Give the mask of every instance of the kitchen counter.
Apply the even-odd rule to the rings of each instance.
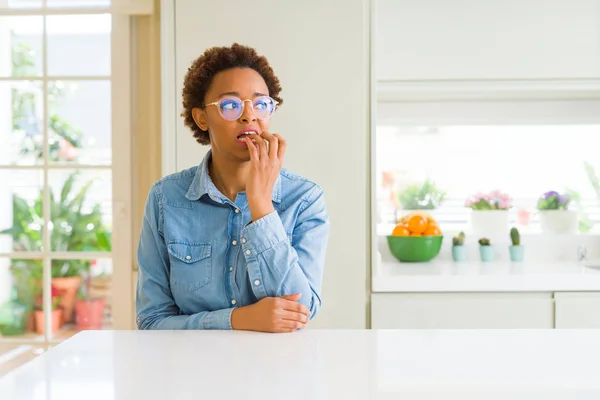
[[[503,399],[600,399],[600,330],[309,330],[289,334],[270,334],[230,331],[91,331],[80,333],[29,363],[0,379],[0,399],[7,400],[143,399],[147,400],[186,399],[355,399]]]
[[[571,262],[532,262],[512,263],[507,261],[486,263],[480,262],[470,262],[456,263],[450,260],[433,261],[426,263],[404,263],[392,261],[381,262],[372,269],[372,292],[521,292],[525,291],[532,292],[581,291],[600,291],[600,269],[587,267],[582,264]]]

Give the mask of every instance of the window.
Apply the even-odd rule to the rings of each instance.
[[[376,170],[377,224],[379,236],[389,234],[396,220],[404,209],[428,208],[441,225],[442,231],[455,232],[468,229],[470,209],[465,207],[465,200],[476,193],[500,190],[513,197],[513,205],[509,214],[509,222],[518,226],[523,233],[540,233],[540,228],[536,205],[540,195],[551,190],[570,194],[575,200],[570,208],[580,211],[579,232],[600,232],[600,162],[597,155],[600,144],[600,119],[592,114],[600,108],[600,103],[569,101],[547,103],[543,101],[523,103],[516,99],[514,101],[473,103],[460,101],[421,103],[398,102],[380,103],[375,142]],[[404,200],[403,193],[411,183],[424,190],[422,195],[439,193],[443,201],[433,204],[425,202],[418,204]],[[539,109],[546,110],[546,115],[540,115]]]
[[[38,354],[34,347],[47,348],[83,329],[129,328],[133,326],[131,283],[131,172],[129,15],[153,12],[150,0],[0,0],[0,285],[0,352],[0,374],[18,359],[27,359]],[[112,308],[113,303],[123,304],[118,309]]]

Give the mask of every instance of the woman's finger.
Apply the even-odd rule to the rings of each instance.
[[[268,156],[268,153],[266,141],[259,135],[253,135],[254,140],[255,139],[259,146],[259,151],[258,151],[261,161],[264,157],[265,160]]]
[[[259,158],[258,151],[254,143],[251,138],[247,137],[243,137],[244,142],[246,143],[250,154],[250,158],[251,162],[257,162]]]
[[[273,136],[277,138],[278,144],[278,152],[277,156],[281,162],[282,161],[283,161],[287,146],[287,142],[281,136],[277,134],[273,134]]]
[[[268,132],[264,132],[263,131],[262,136],[268,141],[269,145],[268,151],[270,159],[274,161],[278,158],[279,140],[276,134],[272,134]]]
[[[308,322],[308,317],[304,313],[289,311],[283,311],[279,313],[279,314],[282,319],[298,322],[305,324]]]

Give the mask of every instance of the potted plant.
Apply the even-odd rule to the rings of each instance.
[[[489,239],[487,238],[482,238],[478,240],[479,244],[480,256],[482,262],[488,262],[493,261],[494,257],[494,249]]]
[[[453,237],[452,242],[452,257],[455,262],[466,261],[467,257],[467,250],[464,244],[465,236],[464,232],[461,231],[457,236]]]
[[[80,288],[75,306],[76,314],[76,324],[78,330],[86,330],[90,329],[97,330],[102,330],[105,304],[105,298],[94,298],[91,293],[91,270],[85,274],[84,284]],[[94,260],[91,265],[92,269],[96,264]]]
[[[538,199],[537,206],[539,211],[540,221],[540,225],[542,232],[547,233],[559,234],[576,233],[578,229],[579,219],[578,211],[569,210],[569,206],[572,200],[570,196],[566,194],[561,194],[556,191],[547,191]]]
[[[88,209],[84,206],[93,181],[86,182],[79,190],[73,190],[79,173],[75,172],[67,177],[58,197],[52,190],[50,195],[51,225],[51,247],[53,251],[68,252],[90,251],[103,252],[111,252],[111,234],[103,219],[102,211],[98,202]],[[13,195],[13,226],[0,233],[12,235],[13,251],[39,251],[42,246],[42,231],[40,227],[43,223],[42,212],[43,191],[41,189],[36,199],[31,203],[17,195]],[[90,269],[90,260],[73,259],[59,260],[51,261],[52,285],[60,292],[65,323],[72,322],[74,318],[75,301],[82,279],[82,275]],[[39,260],[14,260],[12,270],[15,281],[30,284],[41,289],[43,262]],[[32,297],[27,286],[23,283],[19,289],[18,299],[22,302],[31,302]],[[15,268],[15,261],[19,264]]]
[[[51,299],[52,299],[51,305],[52,309],[51,314],[51,331],[54,335],[63,324],[63,309],[60,304],[61,299],[58,290],[52,285]],[[36,332],[41,335],[45,333],[44,320],[43,301],[42,296],[38,297],[38,303],[34,315],[36,328]]]
[[[524,255],[524,248],[521,244],[520,239],[520,234],[517,228],[513,227],[510,231],[510,238],[512,243],[509,247],[509,253],[511,261],[518,262],[523,261]]]
[[[483,236],[490,238],[499,238],[504,236],[508,227],[508,211],[512,206],[512,200],[509,195],[498,190],[494,190],[488,193],[478,193],[467,198],[464,205],[472,210],[470,218],[472,235]]]
[[[427,179],[421,183],[411,184],[398,192],[397,199],[404,213],[416,210],[433,210],[438,208],[442,204],[446,197],[446,193],[438,188],[435,182],[429,179]]]

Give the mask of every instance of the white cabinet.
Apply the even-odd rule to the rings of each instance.
[[[552,80],[594,78],[600,77],[600,2],[596,0],[506,0],[502,1],[494,0],[374,0],[376,5],[376,52],[375,67],[377,79],[386,81],[461,80],[528,80],[545,79]]]
[[[371,324],[372,329],[537,329],[552,329],[554,324],[554,307],[551,293],[378,293],[372,295]]]
[[[600,293],[594,292],[568,292],[564,293],[555,293],[555,310],[556,316],[555,327],[558,329],[600,329]]]

